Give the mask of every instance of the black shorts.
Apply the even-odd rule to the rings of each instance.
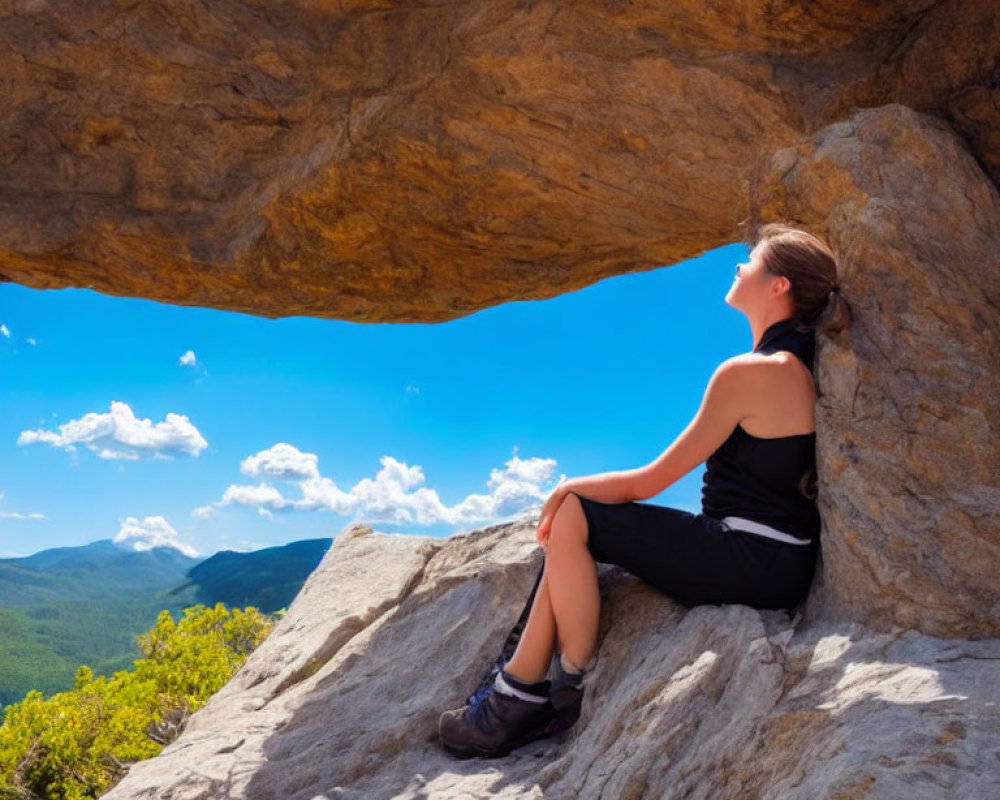
[[[706,604],[742,604],[761,609],[790,609],[806,597],[814,571],[818,546],[786,543],[752,533],[727,529],[719,519],[677,509],[638,502],[607,504],[577,495],[588,521],[588,548],[596,561],[621,566],[659,591],[687,607]]]

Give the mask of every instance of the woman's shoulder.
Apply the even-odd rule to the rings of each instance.
[[[731,382],[754,382],[762,380],[767,381],[779,378],[783,375],[790,372],[798,372],[804,365],[794,354],[788,351],[779,351],[769,354],[751,352],[735,355],[722,362],[716,370],[716,374],[727,376]]]
[[[720,386],[724,385],[728,391],[737,393],[754,405],[759,398],[772,402],[776,396],[789,392],[797,394],[813,389],[812,373],[792,352],[778,351],[771,354],[753,352],[740,354],[727,359],[720,364],[712,380]]]

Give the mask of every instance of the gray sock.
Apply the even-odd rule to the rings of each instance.
[[[585,671],[577,667],[566,658],[564,654],[560,654],[558,662],[556,666],[556,681],[570,687],[579,688],[582,684]]]
[[[534,703],[543,703],[547,701],[549,692],[549,685],[547,680],[536,683],[527,683],[516,678],[505,670],[501,670],[495,680],[495,688],[499,693],[517,697],[523,700]]]
[[[569,675],[582,675],[585,671],[585,669],[578,667],[568,660],[565,654],[561,653],[559,657],[560,662],[563,672]]]

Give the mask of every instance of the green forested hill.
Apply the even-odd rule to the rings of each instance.
[[[140,653],[133,638],[156,622],[158,612],[167,607],[175,616],[182,611],[183,605],[169,603],[159,591],[155,597],[138,593],[124,594],[117,600],[57,601],[31,607],[0,608],[0,707],[19,700],[31,689],[39,689],[46,694],[72,688],[75,669],[84,663],[91,666],[95,674],[111,675],[117,670],[129,668]]]
[[[47,694],[73,688],[75,669],[83,663],[92,667],[94,675],[112,676],[116,670],[129,669],[140,652],[133,638],[155,624],[160,611],[167,609],[176,617],[185,609],[200,603],[212,607],[219,601],[230,607],[254,606],[267,614],[288,606],[333,541],[329,538],[301,541],[249,553],[222,551],[202,560],[188,558],[172,548],[162,547],[143,552],[128,551],[105,539],[84,546],[47,550],[25,558],[0,560],[0,719],[5,705],[22,699],[31,688]]]
[[[119,598],[123,591],[136,590],[147,591],[167,588],[185,580],[186,573],[203,559],[189,558],[173,548],[161,547],[139,552],[116,545],[109,538],[81,546],[49,549],[24,558],[0,559],[0,607],[25,607],[58,600],[107,599]]]
[[[255,606],[266,614],[288,606],[297,594],[308,575],[314,570],[331,544],[331,538],[298,541],[287,544],[246,553],[231,551],[220,551],[190,569],[187,582],[173,591],[193,590],[194,602],[210,605],[220,601],[231,607]]]

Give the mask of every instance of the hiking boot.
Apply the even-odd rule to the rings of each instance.
[[[444,712],[439,719],[439,737],[446,750],[459,758],[504,756],[514,749],[549,735],[554,715],[553,707],[549,701],[534,702],[498,691],[497,684],[491,684],[471,698],[468,705],[460,709]]]
[[[550,732],[554,733],[560,731],[566,730],[572,726],[580,716],[584,692],[583,685],[583,673],[569,673],[563,668],[561,660],[558,656],[554,660],[554,673],[550,693],[550,702],[553,707],[554,715],[550,725]]]

